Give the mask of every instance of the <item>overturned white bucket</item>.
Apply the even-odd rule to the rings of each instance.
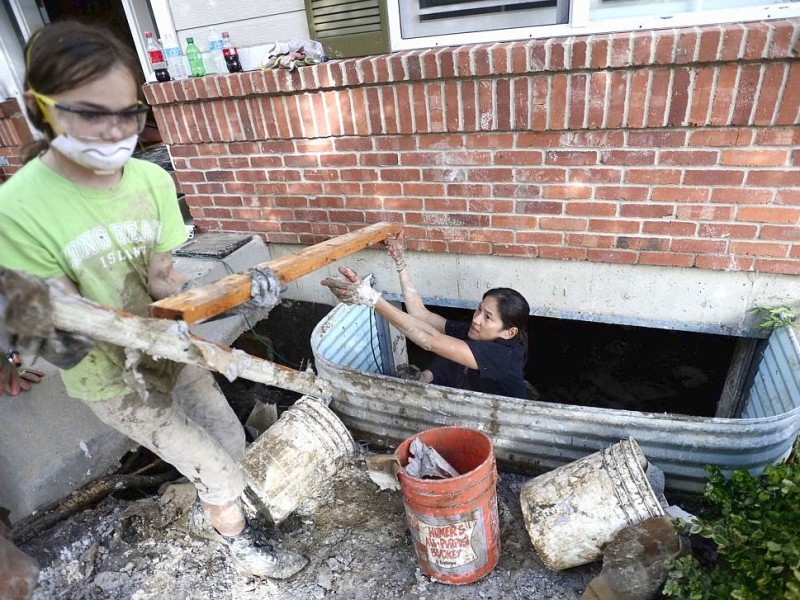
[[[588,563],[601,558],[604,548],[621,529],[653,517],[664,516],[664,511],[646,476],[647,460],[634,439],[629,438],[600,451],[530,480],[522,488],[520,498],[525,525],[536,552],[548,568],[560,570]]]
[[[321,401],[315,398],[304,396],[282,414],[281,418],[264,433],[249,447],[241,464],[251,492],[268,512],[274,523],[278,523],[287,517],[301,502],[315,493],[325,481],[351,460],[355,451],[355,443],[349,431],[333,412]]]

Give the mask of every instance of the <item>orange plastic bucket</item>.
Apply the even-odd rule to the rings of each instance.
[[[500,542],[496,490],[497,474],[491,439],[479,431],[460,427],[444,427],[425,431],[404,441],[394,453],[402,467],[409,463],[409,448],[414,438],[433,448],[447,460],[461,475],[447,479],[419,479],[402,472],[398,474],[408,524],[421,570],[435,581],[451,584],[465,584],[473,582],[488,574],[497,564],[500,552]]]

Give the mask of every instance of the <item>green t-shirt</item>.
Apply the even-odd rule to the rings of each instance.
[[[112,190],[97,190],[79,186],[62,177],[37,158],[28,163],[0,187],[0,266],[23,271],[43,278],[66,276],[75,283],[82,296],[106,306],[120,309],[139,316],[147,316],[147,307],[152,301],[148,291],[148,267],[153,254],[170,251],[186,241],[187,235],[176,199],[176,191],[172,179],[162,168],[145,161],[132,159],[127,162],[120,182]],[[110,344],[98,343],[95,349],[75,367],[61,372],[68,394],[79,399],[97,401],[127,394],[132,391],[121,379],[124,351]],[[176,365],[165,360],[144,360],[141,369],[146,381],[164,392],[174,383]]]

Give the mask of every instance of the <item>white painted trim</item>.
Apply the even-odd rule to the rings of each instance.
[[[391,49],[393,50],[400,49],[394,47],[396,41],[402,41],[402,36],[399,3],[400,0],[387,0],[387,8],[388,30],[390,39]]]
[[[18,38],[14,23],[8,19],[14,19],[22,32],[35,30],[43,24],[39,11],[22,10],[18,2],[14,1],[16,7],[7,15],[5,10],[0,11],[0,100],[11,98],[16,98],[22,108],[22,113],[30,130],[35,137],[41,137],[41,133],[36,130],[28,119],[22,95],[24,87],[25,69],[24,49]],[[20,14],[27,19],[23,23],[19,23]],[[20,13],[16,9],[21,9]]]
[[[35,0],[8,0],[11,11],[15,18],[24,38],[29,39],[32,33],[42,27],[46,22]]]
[[[150,5],[158,34],[162,40],[167,39],[171,36],[177,40],[177,31],[175,27],[173,16],[170,8],[168,0],[150,0]]]
[[[596,22],[588,22],[583,27],[580,14],[571,13],[571,18],[577,18],[576,24],[529,27],[403,39],[400,31],[398,2],[405,0],[389,0],[387,5],[389,18],[391,47],[392,51],[419,49],[434,47],[515,40],[531,39],[617,32],[730,23],[800,17],[800,3],[791,2],[764,7],[751,7],[747,8],[686,13],[678,14],[671,18],[652,17],[635,20],[627,18]],[[571,0],[583,9],[584,0]],[[588,8],[586,13],[588,19]]]
[[[148,0],[121,0],[131,32],[137,55],[147,82],[153,82],[157,80],[151,68],[144,44],[144,32],[150,30],[154,30],[154,24],[150,15],[150,10],[148,4]]]
[[[591,0],[571,0],[570,5],[570,10],[569,23],[572,28],[584,28],[588,26],[590,22],[589,18],[590,4]]]
[[[13,97],[20,99],[24,77],[24,60],[14,27],[7,17],[4,10],[0,14],[0,101]]]
[[[800,280],[797,276],[759,272],[729,271],[547,259],[407,251],[406,256],[417,289],[431,305],[474,307],[485,290],[500,285],[517,289],[531,305],[531,315],[558,318],[730,335],[753,335],[754,314],[749,310],[755,306],[792,305],[800,295]],[[334,302],[332,294],[318,282],[326,276],[338,276],[337,267],[343,264],[360,273],[373,273],[377,287],[391,300],[399,300],[401,292],[394,266],[386,259],[385,252],[368,249],[323,267],[312,277],[304,277],[290,283],[282,298],[329,304]],[[297,250],[300,246],[284,244],[269,244],[271,256],[275,259]]]

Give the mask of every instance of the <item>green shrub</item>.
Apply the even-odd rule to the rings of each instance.
[[[798,322],[798,314],[796,310],[788,306],[767,307],[757,306],[749,310],[758,314],[762,321],[756,326],[762,329],[773,330],[794,325]]]
[[[717,467],[708,467],[711,476],[704,493],[710,507],[692,525],[691,532],[714,541],[718,558],[714,562],[691,555],[678,559],[674,564],[663,590],[665,597],[696,600],[718,599],[757,600],[800,600],[800,465],[795,457],[786,463],[768,467],[761,476],[754,477],[744,470],[735,471],[727,481]]]

